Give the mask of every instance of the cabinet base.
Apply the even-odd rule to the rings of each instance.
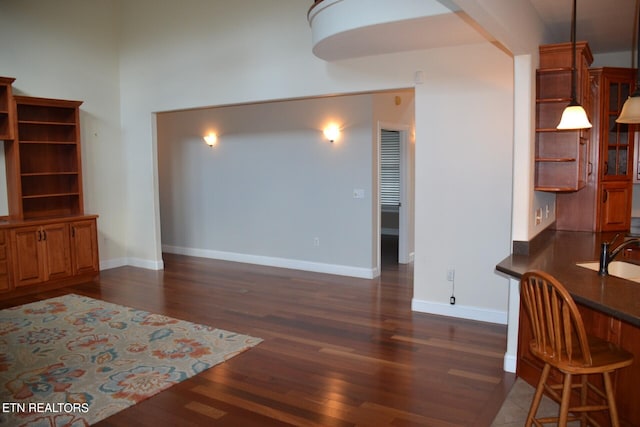
[[[37,293],[84,283],[97,282],[99,279],[99,274],[84,275],[74,276],[69,278],[57,280],[35,285],[24,286],[11,289],[11,290],[0,293],[0,300],[5,300],[13,298]]]

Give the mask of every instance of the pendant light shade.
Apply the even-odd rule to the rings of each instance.
[[[627,99],[624,104],[619,117],[616,120],[617,123],[628,124],[636,124],[640,123],[640,92],[637,91]]]
[[[617,123],[630,124],[636,124],[640,123],[640,76],[636,70],[637,79],[635,92],[633,92],[625,102],[622,108],[620,115],[616,120]],[[636,40],[637,51],[636,60],[636,68],[640,62],[640,8],[638,8],[638,21],[636,22],[636,26],[638,33]]]
[[[571,31],[572,53],[571,84],[571,99],[569,104],[563,112],[560,122],[556,128],[560,130],[573,130],[591,128],[592,126],[584,109],[577,101],[576,80],[576,0],[573,1],[572,26]]]
[[[557,130],[585,129],[593,127],[592,126],[583,107],[576,102],[571,102],[564,110],[559,124],[557,126]],[[639,102],[640,98],[638,98]]]

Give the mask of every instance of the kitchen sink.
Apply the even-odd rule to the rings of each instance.
[[[614,261],[609,263],[608,269],[609,275],[640,283],[640,265],[635,264],[622,261]],[[597,261],[591,262],[578,263],[575,265],[595,271],[599,271],[599,262]]]

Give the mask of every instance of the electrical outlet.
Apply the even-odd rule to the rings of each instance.
[[[320,245],[320,241],[319,237],[314,237],[313,242],[313,246],[315,247],[319,247]]]
[[[540,225],[542,222],[542,208],[539,208],[535,210],[535,225]]]
[[[455,269],[449,269],[447,272],[447,281],[452,282],[454,281],[455,277]]]

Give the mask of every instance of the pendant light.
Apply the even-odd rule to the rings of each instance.
[[[564,130],[582,129],[591,128],[592,126],[583,107],[577,102],[576,85],[576,1],[578,0],[574,0],[573,3],[572,26],[571,31],[572,55],[571,82],[571,97],[569,105],[564,110],[560,122],[557,126],[557,129]]]
[[[640,123],[640,76],[636,70],[637,79],[635,91],[628,97],[623,106],[620,115],[616,120],[617,123],[630,124],[636,124]],[[636,28],[638,32],[638,36],[636,40],[637,51],[636,62],[636,69],[640,61],[640,8],[637,7],[638,15],[638,20],[636,23]]]

